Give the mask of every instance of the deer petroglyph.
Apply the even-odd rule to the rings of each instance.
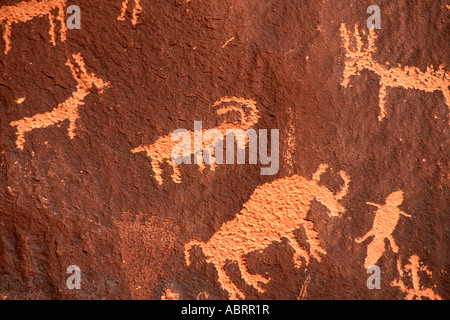
[[[247,130],[259,121],[259,113],[255,100],[232,97],[224,97],[212,105],[212,107],[217,107],[223,104],[223,106],[216,110],[218,115],[223,115],[232,111],[236,111],[240,114],[241,119],[237,121],[225,121],[214,129],[219,130],[225,137],[227,130],[238,129]],[[173,133],[168,134],[160,137],[152,145],[142,145],[131,150],[131,153],[146,152],[147,156],[151,158],[151,165],[157,181],[160,185],[163,183],[161,164],[165,161],[170,164],[173,170],[172,179],[175,183],[181,183],[181,175],[179,167],[172,159],[172,150],[179,142],[172,140]],[[201,150],[205,150],[212,142],[205,139],[202,143]],[[201,172],[205,169],[205,165],[203,158],[197,163]],[[211,170],[215,170],[217,165],[214,161],[211,165]],[[194,131],[190,131],[193,144],[194,136]],[[202,129],[202,135],[208,129]],[[244,141],[248,144],[248,138]]]
[[[50,29],[49,32],[53,46],[56,46],[56,40],[54,16],[53,10],[58,8],[58,14],[56,17],[60,24],[60,35],[61,41],[65,41],[67,28],[64,19],[65,14],[64,10],[67,0],[31,0],[25,1],[13,5],[0,7],[0,21],[4,26],[3,38],[5,43],[5,48],[4,52],[6,55],[11,48],[11,28],[13,23],[26,22],[37,17],[49,16]]]
[[[87,72],[84,61],[80,53],[72,55],[75,64],[69,58],[65,64],[70,67],[73,77],[77,83],[76,88],[71,97],[60,104],[50,112],[40,113],[30,117],[26,117],[20,120],[10,122],[10,126],[17,126],[17,133],[16,146],[23,150],[23,146],[25,142],[25,133],[26,133],[38,128],[45,128],[67,120],[69,120],[68,136],[72,139],[76,136],[75,131],[76,126],[75,122],[79,117],[79,107],[83,105],[85,97],[89,94],[94,86],[99,89],[99,93],[103,93],[103,88],[108,87],[109,83],[95,76],[95,74]]]
[[[344,79],[341,85],[347,88],[350,82],[350,77],[359,74],[358,72],[366,69],[374,72],[380,76],[379,104],[380,112],[378,118],[380,121],[387,116],[385,106],[388,87],[392,88],[399,87],[407,89],[415,89],[429,92],[442,91],[450,115],[450,72],[445,71],[442,64],[437,71],[431,66],[424,72],[418,68],[409,66],[401,67],[402,66],[388,68],[379,63],[374,60],[372,55],[376,51],[375,40],[377,38],[373,28],[369,30],[367,47],[363,48],[364,44],[357,25],[355,25],[354,37],[356,44],[356,50],[351,48],[351,41],[349,32],[345,24],[342,23],[340,29],[341,36],[343,40],[343,44],[346,51],[346,57],[344,73]]]
[[[417,300],[422,300],[423,297],[427,298],[431,300],[442,300],[442,297],[435,293],[433,289],[429,288],[425,288],[420,285],[420,279],[419,272],[423,272],[430,276],[433,274],[429,271],[427,267],[421,265],[419,257],[416,255],[412,255],[409,260],[410,264],[405,265],[403,270],[401,266],[401,261],[402,260],[398,259],[397,264],[399,275],[399,279],[391,282],[391,286],[396,286],[400,288],[400,290],[407,294],[405,298],[407,300],[411,300],[415,298],[415,296]],[[412,288],[408,288],[402,278],[407,277],[405,276],[409,275],[411,279],[412,284]],[[433,287],[436,289],[436,286]]]
[[[398,207],[403,203],[404,197],[403,191],[399,190],[390,194],[386,199],[386,205],[380,205],[375,203],[367,202],[367,204],[378,207],[375,216],[371,230],[362,237],[355,239],[356,243],[361,243],[369,237],[373,236],[373,241],[367,246],[367,255],[365,261],[365,267],[366,269],[376,264],[385,251],[385,239],[389,240],[393,252],[397,253],[399,249],[394,240],[392,234],[396,227],[401,214],[406,217],[411,217],[410,215],[400,210]]]
[[[261,252],[274,242],[279,242],[286,238],[294,250],[293,262],[296,267],[301,267],[301,257],[309,264],[310,256],[321,262],[321,254],[326,254],[325,250],[321,247],[317,232],[312,221],[306,220],[307,214],[314,198],[329,210],[329,216],[337,217],[346,210],[339,201],[347,195],[350,179],[344,171],[340,171],[340,175],[345,183],[339,192],[335,194],[325,186],[319,185],[320,176],[329,166],[321,164],[311,180],[298,175],[278,179],[272,182],[257,187],[253,194],[233,220],[224,223],[220,229],[205,243],[194,239],[185,245],[185,257],[187,265],[191,264],[190,253],[191,248],[196,245],[201,247],[208,263],[213,263],[218,273],[218,280],[222,288],[227,291],[231,299],[245,298],[244,294],[231,280],[227,275],[224,267],[227,262],[236,262],[241,272],[242,277],[248,285],[252,286],[260,292],[265,292],[259,283],[267,284],[271,280],[257,274],[250,274],[244,259],[246,254],[256,251]],[[294,232],[303,226],[306,232],[310,253],[299,244]]]
[[[131,21],[134,26],[135,24],[136,26],[138,17],[142,10],[142,6],[140,4],[140,0],[134,0],[134,5],[132,13],[132,19]],[[124,21],[129,1],[130,0],[123,0],[122,5],[121,12],[119,16],[116,18],[120,21]]]

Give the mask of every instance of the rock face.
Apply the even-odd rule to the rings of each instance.
[[[0,299],[449,299],[450,133],[450,59],[448,47],[450,7],[446,1],[379,1],[382,28],[369,30],[366,24],[370,1],[188,0],[3,0],[0,5],[1,32],[0,58]],[[240,141],[246,152],[245,163],[203,163],[201,155],[229,157],[227,128],[254,131],[257,135]],[[67,288],[68,266],[79,266],[81,289]],[[68,27],[77,14],[67,8],[73,4],[81,10],[80,30]],[[180,148],[173,158],[176,131],[190,149]],[[264,162],[264,132],[267,137],[272,163]],[[209,148],[212,137],[225,148]],[[275,170],[261,174],[272,164]],[[279,145],[272,144],[279,133]],[[257,149],[256,161],[250,161]]]

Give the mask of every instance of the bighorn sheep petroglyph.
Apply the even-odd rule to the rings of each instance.
[[[247,130],[258,122],[259,114],[255,100],[232,97],[225,97],[211,105],[214,107],[224,105],[217,110],[217,114],[222,115],[232,111],[236,111],[240,114],[241,119],[237,121],[225,121],[217,127],[213,128],[219,130],[224,137],[228,130],[236,129]],[[160,137],[152,145],[142,145],[131,150],[131,153],[146,152],[147,156],[151,158],[151,165],[157,181],[160,185],[163,183],[161,164],[165,161],[173,168],[172,180],[177,183],[181,183],[181,175],[179,167],[172,159],[172,150],[179,142],[172,140],[174,133],[170,133]],[[202,153],[210,144],[211,142],[206,139],[202,141]],[[205,164],[202,157],[198,163],[200,172],[204,170]],[[194,139],[195,131],[189,131],[192,140]],[[215,170],[216,166],[215,161],[211,165],[211,170]],[[201,129],[203,135],[208,129]],[[248,144],[248,138],[244,141]]]

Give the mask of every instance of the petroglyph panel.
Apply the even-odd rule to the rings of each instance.
[[[1,0],[0,11],[0,299],[98,299],[211,300],[234,299],[265,300],[359,300],[450,299],[448,264],[450,179],[449,92],[449,1],[382,1],[374,4],[361,1],[264,0],[231,1],[97,0]],[[75,265],[81,269],[81,289],[69,289],[67,267]],[[376,4],[380,9],[380,29],[366,29],[371,16],[367,9]],[[67,30],[73,15],[66,10],[74,4],[80,8],[80,28]],[[276,157],[276,170],[262,175],[263,169]],[[244,138],[233,137],[227,130],[247,132]],[[380,287],[368,285],[377,280],[376,270],[381,273]],[[228,139],[234,143],[232,157],[227,153]],[[277,141],[277,147],[259,148]]]

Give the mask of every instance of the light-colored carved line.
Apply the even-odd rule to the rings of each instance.
[[[78,108],[83,105],[85,97],[90,93],[93,86],[97,87],[101,94],[103,88],[109,86],[109,82],[106,82],[101,79],[96,77],[94,73],[88,73],[85,67],[84,61],[80,53],[72,55],[75,65],[68,58],[66,65],[70,67],[74,79],[77,83],[76,88],[71,97],[59,104],[53,111],[37,114],[31,117],[26,117],[20,120],[10,122],[10,126],[17,126],[17,135],[16,144],[17,148],[23,150],[23,146],[26,140],[24,134],[35,129],[48,127],[69,119],[68,136],[72,139],[76,136],[75,129],[75,122],[79,117]]]
[[[231,37],[233,38],[228,39],[224,44],[222,47],[222,49],[226,47],[229,43],[235,39],[235,37]]]
[[[3,38],[5,42],[5,48],[4,53],[7,54],[11,48],[11,28],[13,23],[26,22],[35,18],[36,17],[42,17],[48,14],[50,26],[49,33],[51,38],[50,42],[55,46],[56,45],[55,24],[53,20],[54,16],[52,12],[54,9],[58,9],[58,14],[57,18],[60,23],[60,33],[61,41],[66,41],[66,32],[67,28],[64,19],[64,10],[67,0],[43,0],[41,1],[33,0],[25,1],[13,5],[0,7],[0,23],[4,21],[5,22],[4,27]]]
[[[297,300],[305,300],[307,296],[307,288],[309,284],[310,280],[310,275],[309,273],[305,281],[302,286],[299,294]]]
[[[138,17],[142,10],[143,9],[140,3],[140,0],[134,0],[134,4],[132,12],[132,19],[131,21],[133,25],[136,25],[137,23]],[[128,7],[129,0],[123,0],[121,9],[120,14],[117,18],[120,21],[124,21],[125,19],[126,12]]]
[[[374,60],[372,55],[376,50],[375,41],[377,37],[373,28],[369,30],[367,48],[363,50],[364,44],[357,24],[355,30],[353,35],[356,43],[356,50],[352,49],[350,35],[345,23],[342,23],[340,29],[341,36],[343,40],[343,45],[346,50],[345,54],[346,58],[344,72],[344,79],[340,85],[348,87],[351,76],[358,75],[358,71],[367,70],[375,72],[380,78],[379,104],[380,112],[378,118],[380,121],[387,116],[385,106],[388,87],[392,88],[399,87],[407,89],[415,89],[427,92],[442,91],[450,115],[450,72],[445,71],[443,65],[440,65],[438,70],[435,70],[433,66],[427,67],[425,73],[416,67],[402,66],[387,68]]]
[[[426,274],[431,276],[432,274],[426,266],[421,266],[420,260],[417,255],[412,255],[409,260],[411,263],[404,266],[404,271],[401,265],[400,257],[397,262],[397,266],[399,274],[399,278],[391,282],[391,286],[399,287],[402,292],[406,293],[405,300],[411,300],[416,298],[421,301],[423,297],[427,298],[431,300],[442,300],[442,297],[434,292],[434,290],[430,288],[425,288],[420,285],[420,277],[419,272],[425,272]],[[409,275],[411,279],[412,284],[412,288],[408,288],[402,278],[407,277],[405,276]],[[436,289],[436,286],[433,287]]]
[[[161,295],[161,300],[180,300],[180,296],[179,292],[177,292],[173,291],[169,288],[164,291],[162,297]]]

